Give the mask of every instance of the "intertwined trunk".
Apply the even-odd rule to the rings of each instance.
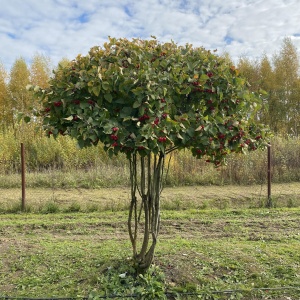
[[[131,201],[128,220],[128,228],[133,250],[133,258],[137,272],[141,273],[148,269],[153,260],[155,247],[156,245],[159,231],[160,221],[160,196],[162,189],[162,181],[164,166],[164,154],[154,155],[149,154],[148,156],[142,157],[135,153],[133,153],[130,159],[131,193]]]

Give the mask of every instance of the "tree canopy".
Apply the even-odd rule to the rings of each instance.
[[[81,147],[96,144],[101,141],[110,155],[122,152],[130,156],[131,152],[138,152],[142,157],[152,153],[167,153],[176,149],[189,148],[197,158],[205,157],[219,166],[229,152],[243,152],[247,149],[254,150],[261,146],[266,132],[262,125],[252,122],[252,116],[260,107],[259,95],[249,91],[245,80],[234,66],[228,64],[226,60],[202,48],[195,48],[191,45],[179,46],[173,42],[161,44],[155,39],[147,40],[135,39],[131,40],[111,38],[103,47],[93,47],[85,57],[80,55],[66,66],[62,66],[56,70],[55,75],[50,81],[50,87],[45,89],[35,89],[44,102],[44,124],[49,135],[70,135],[77,139]]]

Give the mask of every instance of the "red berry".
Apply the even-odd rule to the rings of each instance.
[[[117,136],[112,134],[110,137],[112,140],[117,141],[118,139],[118,137]]]
[[[150,117],[146,114],[142,115],[144,116],[139,117],[139,121],[141,121],[141,122],[149,119]]]
[[[114,127],[112,128],[113,132],[119,131],[118,130],[119,128],[118,127]]]
[[[167,139],[165,138],[167,137],[159,137],[158,140],[160,143],[165,143]]]
[[[62,105],[62,102],[60,101],[56,102],[54,102],[54,106],[59,107]]]

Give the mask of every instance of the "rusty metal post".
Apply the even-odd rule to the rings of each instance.
[[[25,144],[21,143],[21,168],[22,186],[22,211],[25,211],[25,202],[26,198],[25,191],[26,190],[25,185],[25,154],[24,145]]]
[[[271,144],[268,144],[268,194],[267,207],[272,207],[271,189]]]

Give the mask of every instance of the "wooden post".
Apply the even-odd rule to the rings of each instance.
[[[268,144],[268,194],[267,207],[272,207],[271,189],[271,144]]]
[[[24,145],[25,144],[21,143],[21,168],[22,186],[22,211],[25,211],[25,202],[26,198],[25,189],[26,191],[25,186],[25,154]]]

